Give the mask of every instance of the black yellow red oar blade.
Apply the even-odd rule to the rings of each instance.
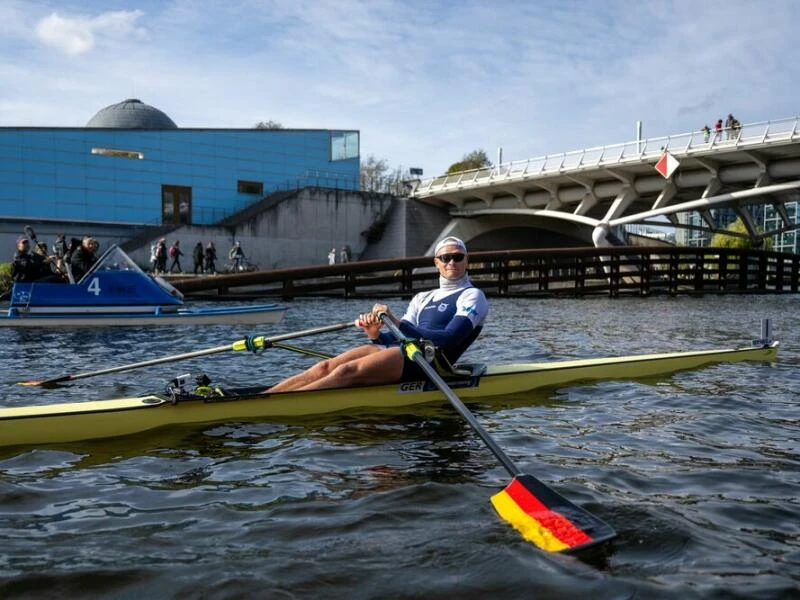
[[[68,375],[46,380],[32,380],[21,382],[17,382],[17,385],[28,386],[42,386],[46,387],[52,385],[69,381],[73,379],[72,375]]]
[[[492,496],[491,501],[498,514],[520,532],[524,538],[544,550],[551,552],[567,552],[581,550],[608,540],[616,536],[612,527],[594,515],[577,506],[531,475],[516,475],[509,485],[502,491]]]
[[[397,339],[401,341],[405,354],[418,365],[478,435],[513,478],[512,482],[501,492],[493,496],[491,500],[500,516],[509,522],[529,541],[546,551],[555,552],[579,550],[615,537],[615,531],[601,520],[569,501],[537,479],[520,471],[437,372],[426,360],[417,343],[405,336],[393,322],[384,315],[380,315],[381,320]]]

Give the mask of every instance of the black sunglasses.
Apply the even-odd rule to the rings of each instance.
[[[457,263],[463,261],[465,257],[465,253],[448,253],[446,254],[442,254],[436,257],[439,261],[446,264],[452,260]]]

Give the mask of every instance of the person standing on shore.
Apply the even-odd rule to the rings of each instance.
[[[175,240],[169,249],[169,255],[171,259],[171,263],[169,268],[169,272],[172,273],[176,266],[179,274],[183,272],[180,263],[180,258],[183,254],[179,246],[179,240]]]
[[[165,238],[160,238],[156,246],[156,272],[162,274],[166,274],[167,256],[167,251],[166,242]]]
[[[154,276],[158,274],[158,241],[151,243],[150,250],[150,260],[151,270]]]
[[[239,272],[242,268],[242,263],[244,259],[244,253],[240,241],[236,241],[234,245],[231,249],[229,253],[229,258],[233,264],[233,272]]]
[[[208,273],[215,274],[216,272],[215,264],[217,257],[215,246],[213,242],[209,242],[206,247],[205,252],[205,272]]]
[[[202,242],[198,241],[195,246],[193,250],[193,254],[194,272],[195,275],[203,273],[203,269],[204,253]]]

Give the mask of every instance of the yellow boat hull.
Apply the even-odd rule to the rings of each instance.
[[[164,394],[107,400],[7,408],[0,408],[0,446],[35,445],[72,442],[128,435],[169,425],[252,420],[269,417],[295,417],[375,407],[382,408],[398,407],[444,400],[444,395],[427,382],[412,382],[370,387],[258,395],[232,398],[215,398],[211,401],[187,400],[174,403]],[[770,361],[776,359],[778,346],[776,342],[767,347],[697,351],[536,363],[489,365],[482,374],[452,381],[453,390],[463,399],[468,400],[519,393],[538,388],[559,386],[584,381],[650,377],[687,369],[695,369],[710,363],[744,361]]]

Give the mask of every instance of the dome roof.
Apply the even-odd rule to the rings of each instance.
[[[87,122],[86,127],[95,128],[145,129],[150,130],[177,129],[177,125],[163,112],[156,108],[146,104],[137,99],[127,99],[119,103],[108,106],[100,110]]]

